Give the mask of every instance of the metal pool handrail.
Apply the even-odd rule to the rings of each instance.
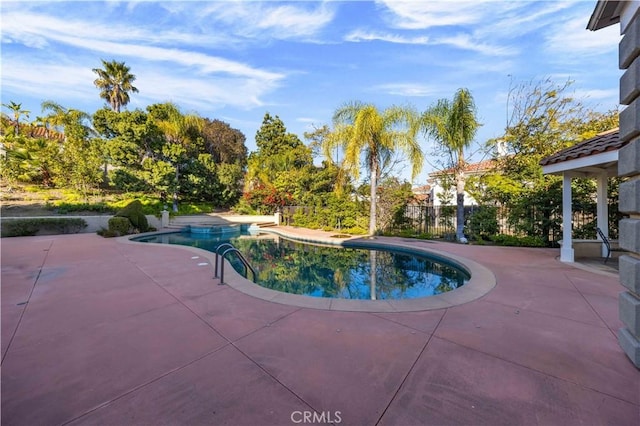
[[[218,278],[218,258],[221,257],[222,261],[220,267],[220,284],[224,284],[224,259],[227,254],[232,252],[236,253],[238,257],[241,261],[245,267],[245,277],[246,279],[248,274],[247,271],[250,270],[253,275],[253,281],[255,282],[257,275],[255,271],[246,259],[239,250],[229,243],[224,243],[217,247],[216,251],[215,266],[215,277]],[[221,247],[226,249],[220,255],[220,251]]]

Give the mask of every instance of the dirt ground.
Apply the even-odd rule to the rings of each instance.
[[[53,204],[56,202],[65,201],[65,195],[63,191],[54,189],[40,190],[36,190],[29,186],[13,185],[8,185],[4,183],[0,183],[0,217],[19,217],[50,216],[65,215],[59,213]],[[74,211],[72,215],[99,215],[100,213],[93,211]],[[90,202],[97,202],[102,200],[91,197]]]

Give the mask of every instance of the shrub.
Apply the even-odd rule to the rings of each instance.
[[[114,209],[111,208],[102,202],[98,203],[71,203],[64,202],[57,204],[56,208],[58,214],[67,214],[72,212],[76,212],[89,211],[99,213],[108,213],[113,212]]]
[[[120,190],[127,191],[150,191],[151,189],[149,185],[146,181],[135,174],[127,170],[121,169],[117,169],[109,172],[109,178],[115,188]]]
[[[384,232],[383,235],[388,236],[395,236],[404,238],[427,239],[432,239],[435,237],[431,234],[426,232],[418,232],[412,229],[402,229],[395,231],[395,230]]]
[[[121,217],[115,216],[110,218],[108,222],[108,232],[114,236],[120,236],[130,234],[133,229],[132,225],[130,221],[127,217]],[[110,236],[108,235],[102,235],[105,236]]]
[[[114,217],[118,217],[127,218],[135,231],[140,232],[146,232],[149,228],[147,219],[145,215],[144,215],[142,203],[138,200],[134,200],[128,204],[122,209],[116,213]]]
[[[1,233],[1,237],[27,236],[31,236],[39,234],[61,234],[78,233],[88,225],[85,220],[78,218],[32,218],[28,219],[20,219],[6,220],[2,222]]]
[[[524,236],[522,237],[502,234],[498,234],[490,238],[496,245],[509,246],[532,247],[546,247],[547,245],[546,241],[543,238],[535,236]]]
[[[497,208],[489,206],[481,206],[469,217],[468,224],[468,232],[471,238],[478,240],[486,240],[497,234],[498,232]]]
[[[119,234],[114,231],[112,231],[109,229],[101,228],[101,229],[97,231],[97,234],[104,237],[104,238],[108,238],[120,236]]]

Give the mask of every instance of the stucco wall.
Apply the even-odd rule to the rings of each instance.
[[[629,179],[620,185],[619,210],[630,217],[620,222],[620,246],[631,253],[620,258],[620,281],[626,290],[619,296],[619,316],[625,327],[619,330],[618,337],[620,345],[636,367],[640,368],[640,36],[640,35],[640,2],[627,2],[621,16],[621,29],[623,37],[619,45],[619,68],[625,71],[620,80],[620,103],[627,106],[620,114],[620,139],[630,143],[619,151],[618,175]]]
[[[49,216],[27,217],[3,217],[1,222],[30,219],[53,218],[78,218],[82,219],[87,223],[87,227],[82,230],[81,233],[94,233],[103,228],[108,228],[108,220],[113,216],[98,215],[100,216],[72,216]],[[149,225],[157,229],[161,229],[160,219],[153,215],[146,215]]]

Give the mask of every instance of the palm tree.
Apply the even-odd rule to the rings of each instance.
[[[457,223],[456,228],[456,237],[459,242],[464,238],[464,200],[465,178],[464,170],[465,166],[464,150],[470,146],[480,125],[476,117],[476,107],[472,96],[468,89],[460,88],[455,94],[452,103],[447,99],[440,99],[422,114],[421,123],[427,137],[432,137],[439,145],[447,157],[448,164],[452,171],[456,182]]]
[[[53,101],[48,100],[41,103],[42,111],[50,113],[44,119],[58,131],[63,131],[66,139],[72,138],[78,140],[83,140],[89,136],[93,135],[93,130],[90,126],[90,115],[82,111],[74,109],[68,109]]]
[[[373,236],[376,232],[377,223],[376,204],[378,182],[383,167],[397,150],[405,152],[412,167],[412,179],[420,172],[424,156],[416,139],[417,130],[416,125],[417,115],[411,108],[393,106],[381,112],[374,105],[357,102],[352,102],[340,107],[333,115],[334,129],[323,141],[323,150],[327,160],[331,162],[333,149],[341,147],[344,153],[341,170],[352,175],[355,179],[359,178],[361,157],[364,156],[365,166],[368,170],[370,175],[370,210],[369,233]]]
[[[130,102],[129,92],[137,93],[138,89],[131,84],[136,80],[136,76],[130,73],[130,67],[126,66],[124,62],[118,62],[114,60],[110,62],[101,59],[104,69],[98,68],[91,70],[99,76],[94,82],[94,85],[101,90],[100,97],[106,100],[114,111],[119,112],[121,107],[126,105]]]
[[[185,115],[181,113],[177,106],[171,103],[157,105],[156,110],[159,116],[156,120],[156,124],[163,133],[168,144],[174,147],[167,149],[167,157],[175,167],[175,177],[173,187],[173,211],[178,212],[178,194],[180,174],[180,168],[187,159],[189,145],[194,136],[200,134],[204,126],[204,119],[197,115],[193,114],[189,114]]]
[[[22,109],[21,103],[16,103],[11,100],[9,104],[3,104],[1,105],[9,109],[13,112],[14,133],[17,137],[19,135],[20,119],[24,114],[28,119],[30,111]],[[10,117],[8,121],[11,121]]]

